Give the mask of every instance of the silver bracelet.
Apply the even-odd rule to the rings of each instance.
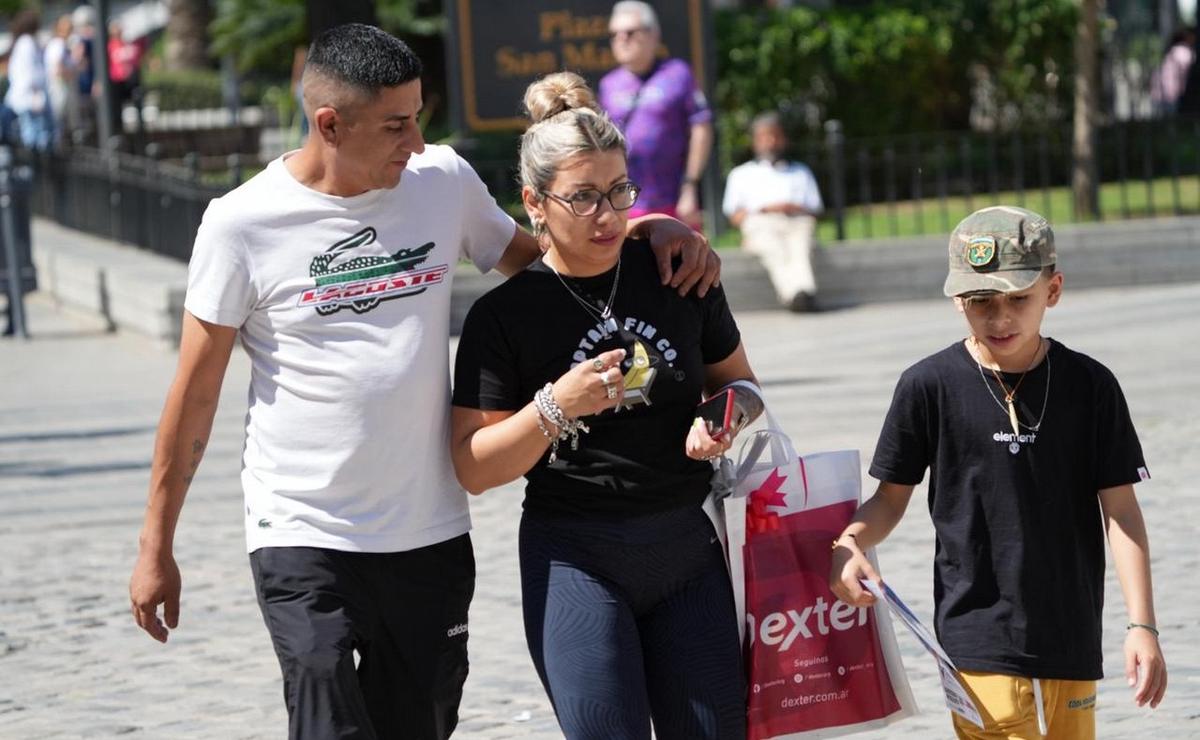
[[[551,440],[551,449],[548,462],[552,464],[557,460],[557,453],[559,442],[569,438],[571,442],[571,450],[577,450],[579,434],[591,432],[589,428],[580,420],[567,418],[561,408],[553,398],[553,387],[552,383],[547,383],[535,394],[534,401],[535,407],[539,415],[538,421],[539,427],[544,435]],[[556,437],[544,426],[543,418],[558,427],[559,431]]]
[[[556,439],[556,435],[550,431],[546,424],[546,418],[535,401],[535,413],[539,430],[545,438],[553,440]]]
[[[566,419],[565,415],[554,399],[552,393],[553,385],[548,383],[536,392],[534,400],[536,406],[541,414],[549,421],[561,430],[565,425]]]
[[[1128,631],[1137,628],[1143,629],[1150,632],[1152,634],[1157,638],[1159,637],[1159,631],[1155,626],[1142,623],[1131,622],[1127,624],[1126,630]]]

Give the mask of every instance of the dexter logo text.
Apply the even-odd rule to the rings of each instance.
[[[804,607],[802,611],[791,609],[781,612],[772,612],[756,623],[756,616],[749,612],[746,616],[749,635],[752,643],[759,639],[764,645],[777,645],[779,653],[788,650],[798,637],[812,638],[814,634],[828,635],[831,630],[844,631],[866,624],[868,609],[864,607],[855,607],[837,599],[830,606],[823,597],[817,597],[815,604]]]

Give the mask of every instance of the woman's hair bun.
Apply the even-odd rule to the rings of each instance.
[[[597,102],[593,92],[582,77],[572,72],[558,72],[546,76],[534,82],[527,88],[524,98],[524,104],[531,120],[535,124],[568,110],[579,109],[587,109],[598,112]]]

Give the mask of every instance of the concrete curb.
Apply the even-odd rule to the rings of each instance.
[[[1200,217],[1183,217],[1055,227],[1059,265],[1071,289],[1194,281],[1200,279]],[[835,247],[821,247],[813,259],[819,287],[819,304],[826,309],[866,303],[941,296],[947,261],[947,237],[931,236],[889,240],[849,240]]]
[[[33,253],[41,291],[49,293],[57,304],[102,316],[112,329],[138,333],[169,346],[177,345],[186,287],[186,265],[172,259],[73,230],[42,219],[33,220]],[[1056,229],[1060,265],[1071,288],[1200,281],[1200,216],[1071,226]],[[931,236],[900,239],[856,240],[819,248],[814,257],[821,308],[838,308],[873,302],[940,297],[946,266],[946,237]],[[723,283],[734,312],[779,309],[768,276],[756,259],[741,251],[722,251]],[[451,326],[456,333],[472,302],[502,281],[501,275],[481,275],[468,265],[458,266],[453,284]]]
[[[34,263],[38,271],[39,289],[49,294],[57,304],[101,316],[112,329],[134,332],[170,346],[178,345],[186,282],[186,265],[172,259],[63,227],[51,221],[34,219],[32,231]]]

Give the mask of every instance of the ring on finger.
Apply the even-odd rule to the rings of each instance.
[[[605,386],[607,398],[611,400],[616,398],[617,394],[616,387],[612,385],[607,385]]]
[[[602,360],[598,358],[594,358],[592,362],[593,367],[595,371],[599,372],[604,369],[604,364]]]
[[[604,369],[599,375],[601,382],[607,387],[610,383],[609,373],[610,369]]]

